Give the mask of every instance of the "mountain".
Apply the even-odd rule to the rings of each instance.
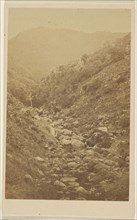
[[[50,74],[37,83],[27,77],[31,71],[21,65],[16,68],[9,69],[8,86],[7,140],[6,157],[6,198],[11,199],[38,199],[71,200],[124,201],[129,201],[129,166],[130,102],[130,42],[131,40],[130,33],[114,42],[106,45],[93,53],[85,54],[67,64],[60,65],[52,70]],[[31,92],[31,102],[26,100]]]
[[[104,32],[86,33],[72,30],[64,29],[50,29],[41,27],[43,28],[37,28],[20,33],[15,37],[9,41],[8,49],[9,59],[9,66],[14,64],[22,66],[26,68],[29,72],[29,77],[30,76],[36,79],[40,79],[44,76],[48,75],[51,69],[58,65],[66,64],[71,61],[81,56],[85,53],[93,53],[102,46],[106,42],[111,42],[125,35],[125,33],[114,33]]]

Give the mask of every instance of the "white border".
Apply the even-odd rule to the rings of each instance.
[[[0,195],[2,195],[2,183],[3,165],[2,155],[3,155],[3,124],[3,94],[4,74],[3,75],[4,69],[4,38],[3,34],[4,32],[4,1],[1,1],[0,4],[0,175]],[[0,196],[0,219],[2,219],[2,196]]]
[[[65,201],[57,201],[59,202],[51,201],[50,202],[50,203],[43,201],[34,200],[36,201],[28,200],[23,201],[17,200],[14,202],[14,200],[10,201],[8,201],[8,209],[10,210],[5,210],[5,206],[6,204],[4,200],[4,216],[16,216],[21,215],[19,216],[24,216],[24,212],[23,210],[20,214],[18,211],[20,210],[20,205],[19,203],[21,202],[22,209],[26,209],[25,216],[52,216],[57,217],[55,216],[62,217],[74,217],[72,216],[79,217],[94,217],[98,218],[102,217],[110,219],[110,218],[121,219],[125,219],[129,218],[134,215],[133,212],[133,207],[129,207],[129,203],[128,202],[103,202],[99,201],[95,202],[90,201],[90,207],[86,202],[82,202],[82,207],[84,210],[80,210],[79,206],[81,202],[71,201],[73,202]],[[63,2],[61,1],[60,0],[59,4],[55,1],[42,2],[38,1],[34,7],[38,7],[38,3],[44,6],[48,4],[48,7],[53,7],[53,5],[60,8]],[[9,7],[10,5],[14,3],[18,4],[18,7],[22,7],[23,2],[24,3],[32,7],[32,2],[21,1],[21,3],[20,3],[16,1],[12,1],[8,2]],[[120,2],[116,2],[117,6],[115,4],[115,8],[119,8],[120,7],[122,8],[121,4],[124,3],[126,7],[130,7],[131,3],[127,3],[127,1],[118,1]],[[1,78],[1,92],[3,98],[3,91],[4,73]],[[72,2],[74,3],[66,1],[64,5],[75,7],[74,4],[79,2]],[[94,1],[93,4],[102,4],[102,8],[106,8],[106,3],[99,1],[100,2]],[[85,1],[83,6],[83,2],[80,2],[80,7],[84,7],[85,3],[87,4],[86,7],[89,7],[90,2]],[[3,57],[4,57],[2,54],[2,59],[1,72],[3,72],[3,67],[4,69],[3,62],[4,64]],[[37,202],[42,207],[38,210],[33,208],[35,207],[33,206],[37,207]],[[4,41],[3,36],[2,38],[1,46],[1,50],[3,49]],[[127,211],[131,208],[132,208],[132,210],[129,214],[129,216],[126,215],[126,211]],[[107,214],[110,208],[113,213],[113,215]],[[2,98],[1,101],[2,106],[4,105],[4,101]],[[4,28],[5,27],[1,26],[2,30],[2,33],[4,33]],[[1,115],[1,120],[3,120],[3,111]],[[55,211],[53,210],[56,206],[59,208]],[[45,205],[47,206],[49,210],[45,210]],[[113,5],[113,2],[109,2],[109,5]],[[4,135],[2,128],[1,131],[2,136]],[[118,214],[117,211],[119,207],[120,212]],[[98,208],[98,213],[94,210]],[[135,82],[137,81],[137,77],[136,76]],[[133,202],[130,205],[134,206]],[[93,5],[93,8],[95,8],[95,5]],[[92,205],[92,210],[90,210],[90,209]],[[89,215],[87,215],[83,214],[86,213]],[[104,209],[107,208],[107,211]],[[108,2],[107,0],[107,4],[108,6]],[[80,212],[82,211],[82,215]],[[3,142],[2,145],[3,147]],[[8,214],[6,213],[9,212]]]

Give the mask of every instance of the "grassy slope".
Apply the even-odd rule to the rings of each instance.
[[[124,160],[128,156],[129,146],[129,128],[130,88],[129,84],[130,72],[130,37],[128,36],[118,42],[114,47],[105,48],[91,56],[83,57],[83,65],[81,71],[78,64],[75,62],[66,66],[41,82],[40,86],[37,88],[35,98],[33,101],[36,106],[43,106],[48,110],[53,111],[52,116],[54,118],[62,118],[68,116],[72,118],[72,122],[78,121],[77,126],[72,126],[71,120],[67,125],[69,127],[73,130],[85,135],[88,142],[93,143],[91,137],[97,127],[102,126],[107,126],[109,134],[113,136],[113,141],[112,148],[116,149],[117,154],[123,157],[119,163],[119,171],[117,171],[117,181],[110,183],[108,189],[108,198],[113,200],[115,195],[116,199],[122,199],[127,200],[128,194],[128,168]],[[52,142],[54,138],[50,135],[47,123],[44,128],[32,117],[33,109],[31,113],[23,112],[24,106],[19,100],[20,98],[22,102],[22,96],[20,97],[21,90],[14,92],[14,81],[11,88],[9,88],[8,101],[7,145],[6,176],[7,185],[6,186],[6,198],[20,198],[38,198],[42,198],[44,192],[36,186],[34,181],[29,181],[24,178],[26,174],[30,174],[35,182],[40,177],[39,169],[43,172],[46,177],[47,173],[46,169],[35,161],[34,158],[38,156],[42,158],[45,153],[44,145],[48,142]],[[94,179],[93,184],[97,185],[97,182],[103,180],[105,175],[109,175],[108,170],[104,171],[102,167],[98,167],[98,175]],[[54,188],[49,190],[49,184],[43,189],[48,191],[46,196],[52,198],[52,192],[54,195]],[[124,199],[122,195],[118,195],[122,184],[125,195]],[[24,91],[26,91],[25,97],[29,92],[29,86],[25,86]],[[100,189],[104,189],[107,187],[102,185]],[[18,81],[20,83],[20,75]],[[113,191],[112,196],[110,191]],[[112,172],[112,175],[116,174]]]
[[[80,71],[79,63],[75,62],[74,64],[65,66],[60,70],[53,74],[42,82],[37,90],[36,95],[34,99],[34,104],[39,106],[45,104],[45,107],[60,114],[68,114],[76,119],[79,119],[80,123],[80,127],[86,132],[84,125],[88,124],[91,125],[97,126],[101,125],[106,126],[106,124],[111,131],[118,131],[124,132],[124,126],[129,128],[129,119],[130,97],[130,37],[128,34],[126,37],[118,41],[116,45],[105,48],[97,52],[93,55],[87,57]],[[104,116],[104,119],[98,119],[99,115]],[[128,133],[128,130],[125,131]]]

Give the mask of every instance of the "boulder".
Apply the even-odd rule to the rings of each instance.
[[[56,136],[56,132],[54,127],[50,126],[49,129],[50,127],[50,132],[52,136],[53,134],[54,138]]]
[[[87,156],[92,156],[90,157],[94,156],[94,151],[92,150],[87,150],[86,153]]]
[[[83,195],[87,195],[88,193],[88,191],[82,187],[80,186],[79,186],[76,191],[78,194]]]
[[[70,162],[67,164],[70,169],[76,168],[78,165],[76,162]]]
[[[91,161],[91,156],[87,156],[83,157],[83,162],[87,163]]]
[[[72,146],[71,141],[72,140],[62,139],[61,141],[64,146]]]
[[[60,181],[58,180],[57,179],[54,183],[55,186],[60,189],[66,189],[66,185]]]
[[[60,179],[62,180],[61,181],[64,183],[69,183],[67,182],[71,183],[69,182],[74,182],[78,179],[75,177],[64,177]]]
[[[77,182],[69,182],[69,186],[73,188],[79,187],[79,183]]]
[[[35,157],[35,160],[40,162],[44,162],[44,159],[40,157]]]
[[[24,178],[26,182],[33,183],[33,179],[31,175],[27,174],[26,174]]]
[[[70,136],[62,135],[61,135],[58,133],[56,137],[60,140],[64,140],[62,139],[66,140],[70,140],[71,137]]]
[[[62,133],[67,136],[72,136],[72,133],[74,133],[70,130],[66,129],[62,129]]]
[[[83,142],[77,139],[73,139],[72,138],[71,143],[74,148],[83,148],[85,145]]]
[[[102,163],[97,163],[99,164],[96,164],[94,168],[95,172],[102,172],[104,169],[107,173],[108,171],[107,170],[111,169],[109,168],[111,167],[106,164]]]
[[[49,148],[49,145],[47,144],[45,144],[44,148],[47,149]]]
[[[106,132],[94,132],[92,136],[87,140],[87,144],[92,147],[95,147],[93,146],[98,145],[100,147],[105,148],[109,148],[111,145],[111,139],[108,133]]]
[[[42,170],[39,170],[38,168],[37,172],[40,177],[46,176],[45,175]]]
[[[98,130],[102,132],[106,132],[107,134],[108,130],[107,127],[98,127]]]
[[[72,123],[74,126],[77,126],[79,123],[77,120]]]

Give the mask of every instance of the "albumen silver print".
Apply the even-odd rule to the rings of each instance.
[[[129,201],[129,182],[130,174],[129,170],[130,158],[130,142],[131,72],[131,9],[125,8],[50,8],[20,8],[8,8],[8,43],[7,66],[7,105],[6,138],[5,199],[35,200],[115,201]]]

